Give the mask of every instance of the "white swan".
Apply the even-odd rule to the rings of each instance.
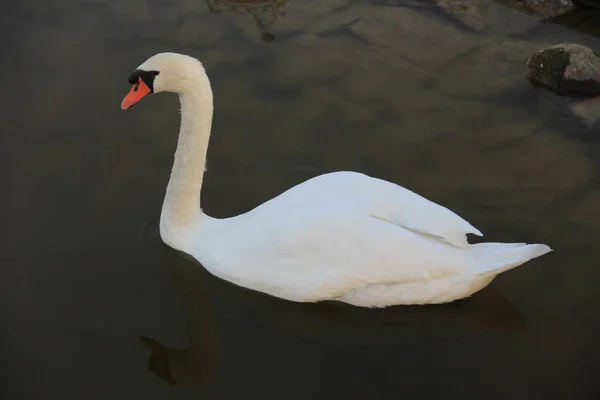
[[[149,58],[130,75],[129,81],[133,86],[120,107],[127,109],[149,94],[166,91],[177,93],[181,104],[181,124],[175,158],[160,217],[160,234],[166,244],[193,256],[211,273],[237,285],[292,301],[305,302],[335,300],[365,307],[383,307],[402,304],[444,303],[468,296],[488,285],[496,275],[551,251],[548,246],[540,244],[467,243],[466,233],[482,236],[479,231],[455,213],[395,184],[354,172],[335,172],[318,176],[296,186],[250,211],[235,217],[218,219],[207,216],[200,208],[200,196],[213,113],[213,97],[210,82],[201,63],[194,58],[176,53],[160,53]]]

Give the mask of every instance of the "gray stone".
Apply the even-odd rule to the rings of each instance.
[[[585,95],[589,96],[600,95],[600,58],[597,53],[587,47],[575,44],[560,44],[535,52],[527,62],[527,77],[534,86],[543,88],[564,96],[578,96]]]

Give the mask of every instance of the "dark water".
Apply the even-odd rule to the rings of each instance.
[[[296,0],[252,8],[253,0],[231,11],[211,12],[204,1],[27,0],[4,6],[0,17],[2,56],[1,208],[3,225],[0,278],[2,322],[0,399],[395,399],[452,398],[485,399],[599,399],[600,335],[600,179],[600,132],[569,115],[568,103],[530,87],[523,78],[525,62],[532,52],[549,44],[572,41],[600,49],[600,16],[589,11],[556,24],[540,24],[518,12],[492,5],[483,17],[483,29],[471,29],[422,1]],[[203,210],[219,218],[243,212],[313,175],[339,169],[357,170],[399,183],[457,211],[485,233],[488,240],[543,242],[556,251],[505,274],[473,298],[447,305],[366,310],[338,304],[304,305],[271,298],[223,282],[161,243],[156,225],[171,165],[179,121],[175,95],[155,96],[127,113],[119,109],[130,71],[151,55],[162,50],[192,54],[203,61],[214,84],[216,113],[203,195]]]

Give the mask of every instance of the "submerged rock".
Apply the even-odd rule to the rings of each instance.
[[[439,81],[440,89],[445,93],[455,96],[483,96],[483,97],[521,90],[523,86],[523,65],[529,55],[545,45],[545,43],[510,39],[486,44],[456,58],[445,66],[444,73],[447,78]]]
[[[530,10],[538,15],[550,18],[558,16],[564,14],[573,10],[574,5],[572,0],[521,0],[524,5]]]
[[[600,119],[600,97],[595,97],[595,98],[578,101],[573,101],[569,106],[570,112],[574,115],[580,118],[581,121],[589,128],[593,128],[597,124]]]
[[[549,126],[555,130],[564,132],[571,136],[579,136],[584,137],[592,133],[597,133],[600,126],[600,97],[582,98],[576,98],[564,96],[559,96],[543,89],[536,93],[535,102],[538,110],[537,115]]]
[[[502,0],[498,1],[490,0],[431,0],[436,6],[440,8],[460,24],[470,30],[478,32],[489,31],[495,31],[501,34],[521,34],[539,23],[539,18],[528,15],[524,12],[524,6],[516,0]]]
[[[517,34],[522,33],[547,18],[553,18],[572,11],[574,7],[573,0],[430,0],[454,19],[470,30],[478,32],[493,30],[503,34]],[[600,0],[580,0],[584,1],[597,1],[600,5]]]
[[[560,44],[539,51],[533,54],[527,62],[528,69],[527,77],[534,86],[543,88],[565,96],[591,96],[600,95],[600,56],[589,48],[575,44]]]

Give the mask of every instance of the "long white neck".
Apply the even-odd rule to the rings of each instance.
[[[179,98],[181,106],[181,125],[171,174],[163,204],[160,221],[160,231],[163,241],[175,248],[180,248],[188,233],[199,226],[205,217],[200,206],[200,196],[205,167],[213,113],[213,95],[208,77],[203,73],[196,78],[187,82],[185,91],[179,94]]]

